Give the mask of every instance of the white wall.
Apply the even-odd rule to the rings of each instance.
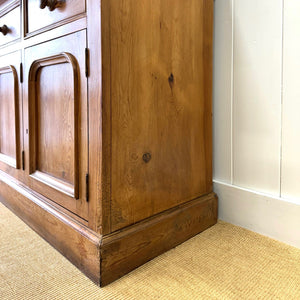
[[[214,188],[219,197],[219,218],[282,241],[300,248],[300,16],[300,0],[215,0],[214,68],[214,161]]]

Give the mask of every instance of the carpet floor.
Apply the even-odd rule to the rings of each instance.
[[[61,255],[0,203],[0,299],[109,299],[243,299],[300,299],[300,250],[233,225],[220,221],[216,225],[179,246],[160,256],[104,288],[100,288],[95,285]]]

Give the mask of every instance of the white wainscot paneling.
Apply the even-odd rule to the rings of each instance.
[[[214,146],[213,157],[213,169],[214,177],[225,182],[231,182],[231,108],[232,84],[231,80],[232,74],[232,0],[225,1],[223,0],[215,0],[214,23],[214,47],[213,90],[213,142]]]
[[[279,196],[280,186],[280,159],[281,137],[281,76],[282,46],[282,0],[236,0],[234,4],[234,42],[233,51],[234,55],[233,68],[234,79],[233,84],[233,175],[233,183],[236,185]]]
[[[218,194],[219,200],[219,218],[225,221],[248,229],[270,237],[296,247],[300,248],[300,205],[299,205],[285,201],[277,197],[264,194],[220,182],[214,182],[214,191]]]
[[[283,64],[283,98],[282,149],[282,197],[297,200],[300,205],[300,38],[300,20],[299,16],[300,10],[300,1],[296,0],[290,0],[285,2],[284,7],[284,31]]]

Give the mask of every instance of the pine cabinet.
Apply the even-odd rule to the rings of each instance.
[[[21,167],[21,154],[20,150],[21,142],[21,126],[22,120],[21,116],[22,112],[22,103],[21,90],[19,82],[19,67],[21,60],[21,51],[17,51],[0,57],[0,132],[0,170],[12,175],[16,175],[16,170]]]
[[[86,177],[88,173],[88,123],[87,78],[85,74],[85,62],[86,34],[84,30],[27,48],[24,52],[24,83],[28,88],[26,95],[27,100],[24,109],[25,116],[24,124],[27,131],[28,142],[24,150],[28,155],[26,162],[30,188],[61,205],[84,219],[88,221],[88,204],[86,200]]]
[[[217,221],[217,198],[212,189],[212,62],[213,0],[100,0],[20,0],[0,2],[0,200],[96,283],[102,286],[111,282],[149,260],[211,226]]]

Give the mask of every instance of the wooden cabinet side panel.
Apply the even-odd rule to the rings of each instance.
[[[212,75],[212,35],[213,1],[195,0],[157,0],[151,1],[118,0],[109,2],[110,14],[110,59],[111,159],[111,230],[113,231],[210,192],[212,188],[211,148],[211,97]]]

